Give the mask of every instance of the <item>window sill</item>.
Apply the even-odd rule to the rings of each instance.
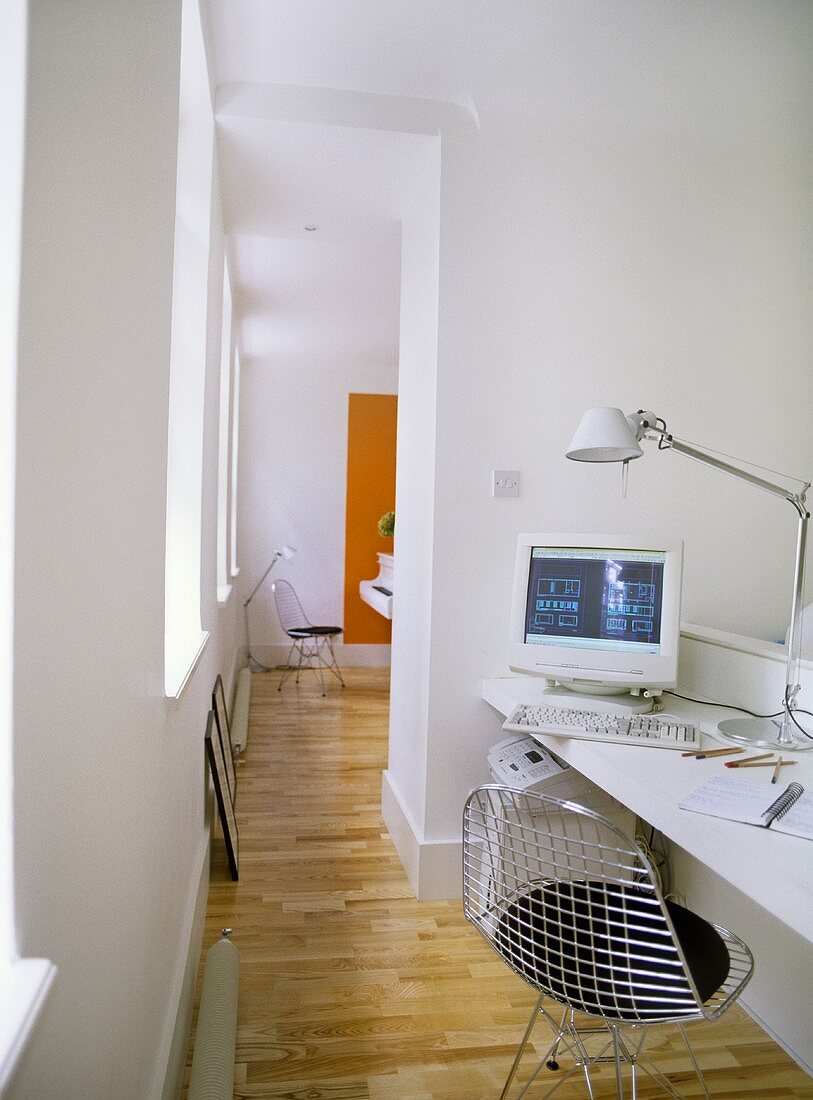
[[[210,637],[209,632],[201,632],[192,637],[185,638],[180,641],[169,636],[165,638],[165,694],[168,698],[179,699],[188,683],[201,657]]]
[[[56,973],[56,967],[48,959],[20,959],[12,963],[8,972],[6,989],[0,995],[0,1095],[9,1082],[45,1004]]]
[[[233,588],[231,584],[219,585],[217,588],[217,602],[219,607],[225,607],[229,601]]]

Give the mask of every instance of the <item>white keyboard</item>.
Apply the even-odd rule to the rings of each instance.
[[[642,744],[654,747],[688,750],[700,748],[700,730],[673,715],[663,713],[626,715],[618,713],[541,705],[519,704],[503,724],[502,729],[508,733],[544,734],[596,741],[627,744]]]

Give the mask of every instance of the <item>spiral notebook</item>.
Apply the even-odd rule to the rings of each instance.
[[[768,828],[774,831],[813,840],[813,795],[806,793],[801,784],[792,781],[783,791],[770,783],[752,782],[732,777],[714,776],[680,800],[679,807],[696,812]]]

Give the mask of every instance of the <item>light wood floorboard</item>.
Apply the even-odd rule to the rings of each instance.
[[[333,682],[323,699],[307,675],[299,687],[290,682],[279,693],[277,673],[254,674],[251,700],[250,733],[245,763],[238,768],[239,883],[230,881],[220,828],[215,835],[204,950],[230,925],[241,956],[235,1098],[280,1100],[496,1100],[534,1002],[534,991],[503,965],[462,916],[461,902],[417,903],[380,817],[381,774],[387,757],[388,671],[350,668],[345,691]],[[813,1081],[736,1006],[719,1022],[688,1027],[715,1100],[813,1100]],[[675,1028],[652,1028],[649,1052],[690,1100],[701,1097]],[[577,1079],[556,1091],[556,1100],[573,1100],[587,1094]],[[556,1077],[544,1069],[528,1098],[542,1097]],[[601,1078],[595,1100],[616,1096],[607,1074]],[[544,1053],[546,1034],[541,1024],[536,1035],[536,1053]],[[639,1089],[641,1100],[664,1094],[647,1084]],[[532,1051],[519,1075],[532,1071]]]

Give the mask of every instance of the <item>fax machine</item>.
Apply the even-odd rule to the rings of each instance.
[[[635,815],[625,806],[558,757],[527,736],[514,734],[496,744],[489,750],[487,761],[492,781],[518,789],[536,792],[559,799],[573,801],[607,818],[628,834],[634,833]]]

